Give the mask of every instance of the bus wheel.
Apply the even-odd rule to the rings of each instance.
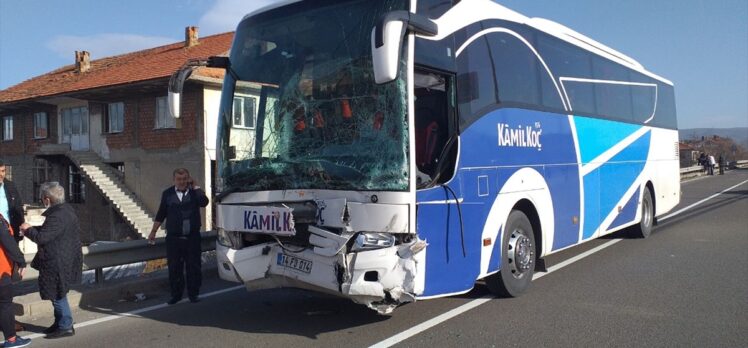
[[[640,222],[632,227],[631,232],[631,236],[637,238],[648,238],[651,234],[654,218],[654,207],[651,194],[650,193],[649,188],[645,186],[643,193],[641,208],[642,210],[641,218]]]
[[[516,297],[523,293],[529,286],[534,272],[536,257],[534,236],[532,226],[526,215],[522,212],[518,210],[513,210],[510,214],[505,225],[504,235],[502,242],[502,259],[499,272],[486,278],[486,283],[490,291],[496,295],[503,297]]]

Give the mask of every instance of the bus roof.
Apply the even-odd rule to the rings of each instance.
[[[638,61],[614,49],[556,22],[542,18],[530,18],[506,7],[492,0],[462,0],[436,21],[440,24],[438,36],[432,37],[422,37],[429,40],[439,40],[472,23],[488,19],[496,19],[509,21],[527,25],[533,28],[591,52],[667,84],[672,85],[674,84],[670,81],[645,69]],[[283,0],[256,10],[244,16],[243,20],[251,16],[303,0]],[[458,21],[439,21],[446,16],[461,19]],[[486,11],[486,7],[493,7],[490,11]]]
[[[249,13],[242,18],[242,21],[249,17],[253,16],[257,14],[265,12],[293,3],[303,1],[301,0],[283,0],[260,8],[256,10]]]
[[[497,19],[509,21],[527,25],[540,31],[560,39],[641,73],[667,84],[673,85],[672,82],[647,70],[636,60],[614,49],[556,22],[542,18],[529,18],[494,1],[488,0],[464,0],[454,6],[452,11],[461,6],[467,16],[458,18],[463,18],[471,23],[476,22],[470,19],[476,15],[468,15],[483,12],[479,20],[490,19]],[[493,11],[485,11],[484,6],[494,6]],[[483,8],[483,11],[476,11],[477,8]]]

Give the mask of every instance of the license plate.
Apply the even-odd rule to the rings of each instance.
[[[293,256],[288,255],[279,253],[277,255],[277,264],[284,267],[289,268],[306,273],[310,273],[312,266],[312,261],[307,260]]]

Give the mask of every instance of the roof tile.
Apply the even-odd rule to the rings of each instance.
[[[200,39],[198,44],[188,48],[184,47],[184,42],[179,42],[167,45],[115,56],[92,60],[90,71],[83,73],[77,73],[74,65],[64,66],[46,74],[35,77],[8,88],[0,91],[0,104],[7,104],[42,97],[48,97],[68,93],[168,77],[190,59],[205,59],[210,56],[224,54],[229,51],[234,34],[230,32],[205,37]],[[198,74],[216,78],[223,78],[222,72],[215,69],[199,69]]]

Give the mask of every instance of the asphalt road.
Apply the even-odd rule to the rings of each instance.
[[[674,212],[707,198],[711,198],[675,216],[664,219],[649,239],[627,239],[617,235],[596,240],[562,252],[549,259],[551,272],[535,279],[528,293],[517,299],[492,299],[483,285],[477,284],[474,290],[466,295],[418,302],[398,308],[391,316],[381,316],[348,300],[292,289],[268,290],[250,293],[238,288],[205,298],[197,304],[185,302],[172,306],[161,305],[166,296],[135,303],[117,303],[108,308],[90,308],[76,312],[77,333],[74,337],[49,341],[35,334],[51,323],[52,318],[40,318],[28,324],[34,347],[235,347],[368,346],[377,344],[413,347],[503,346],[558,347],[599,346],[748,347],[748,170],[738,170],[722,176],[707,177],[684,183],[682,201]],[[206,282],[204,294],[236,286],[214,279]],[[132,316],[112,317],[112,312],[142,311]],[[715,195],[742,182],[730,191]]]

